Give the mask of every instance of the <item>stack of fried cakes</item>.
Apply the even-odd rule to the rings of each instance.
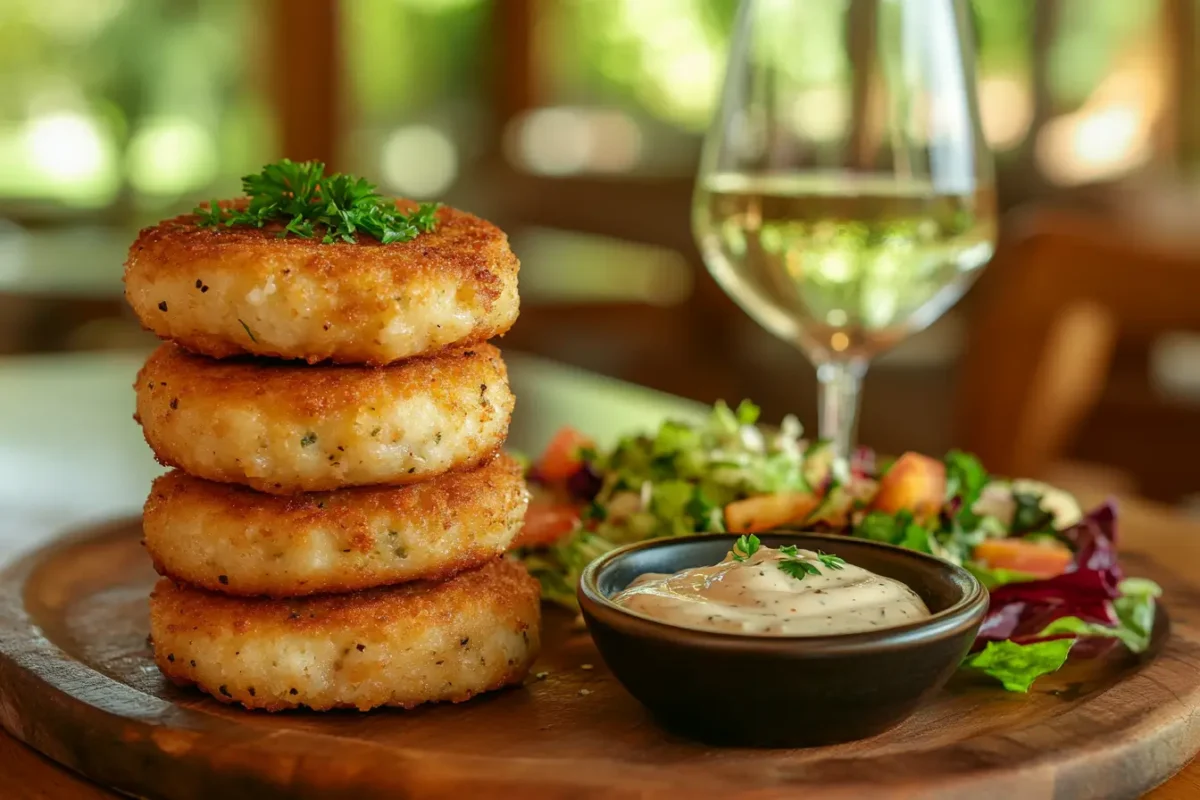
[[[502,557],[522,523],[527,497],[520,465],[501,452],[514,402],[501,354],[485,341],[506,331],[518,315],[517,261],[500,229],[470,214],[442,207],[434,231],[386,245],[363,235],[354,243],[278,237],[282,226],[202,228],[193,214],[143,230],[130,251],[125,274],[127,299],[146,327],[167,341],[150,357],[136,379],[137,417],[158,460],[174,469],[155,481],[144,511],[145,544],[162,578],[151,595],[151,632],[158,666],[171,680],[256,709],[411,706],[430,701],[457,701],[522,680],[538,650],[538,587],[521,566]]]

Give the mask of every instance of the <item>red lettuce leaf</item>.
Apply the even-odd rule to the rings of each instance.
[[[1067,539],[1075,551],[1074,570],[1110,570],[1118,583],[1123,576],[1117,562],[1116,539],[1116,505],[1111,500],[1087,514],[1074,526],[1062,532],[1062,536]]]
[[[850,458],[849,465],[851,475],[856,478],[874,478],[877,472],[876,454],[872,448],[859,445],[853,452]]]
[[[1112,625],[1119,623],[1111,602],[1119,596],[1118,585],[1123,576],[1116,559],[1116,520],[1115,507],[1111,501],[1087,514],[1078,524],[1061,533],[1074,549],[1074,560],[1068,572],[1050,579],[1010,583],[991,591],[989,609],[981,628],[976,647],[981,647],[988,641],[1034,637],[1055,619],[1072,616],[1097,624]]]

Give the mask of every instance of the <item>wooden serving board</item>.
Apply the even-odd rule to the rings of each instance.
[[[458,705],[403,711],[265,714],[241,711],[166,683],[154,666],[147,642],[147,595],[155,577],[139,544],[139,523],[128,522],[83,532],[33,554],[0,575],[0,722],[9,732],[57,761],[101,783],[136,796],[174,800],[296,798],[497,797],[551,798],[770,797],[841,798],[869,793],[872,798],[1113,798],[1134,796],[1174,774],[1200,747],[1200,634],[1186,621],[1200,600],[1187,586],[1166,587],[1177,618],[1171,632],[1162,614],[1152,653],[1139,659],[1124,653],[1071,666],[1027,696],[1006,693],[985,680],[960,673],[933,702],[895,730],[863,742],[806,750],[715,749],[663,732],[605,669],[586,635],[568,614],[548,608],[541,680],[531,676],[526,686]],[[820,725],[820,719],[797,719],[797,725]]]

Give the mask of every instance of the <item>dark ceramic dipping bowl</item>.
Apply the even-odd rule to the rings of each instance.
[[[987,608],[988,593],[968,571],[925,554],[847,536],[795,533],[759,534],[762,544],[773,547],[788,545],[835,554],[850,563],[907,584],[927,603],[932,618],[896,627],[858,633],[800,637],[782,637],[699,631],[662,623],[614,604],[610,598],[644,572],[668,573],[718,563],[729,552],[735,535],[706,535],[649,541],[620,548],[593,561],[583,572],[577,594],[588,629],[609,669],[668,729],[716,744],[787,747],[833,744],[872,736],[898,724],[947,681],[971,646]]]

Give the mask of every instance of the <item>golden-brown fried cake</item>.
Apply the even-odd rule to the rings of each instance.
[[[214,361],[166,343],[153,353],[136,380],[137,414],[147,441],[161,462],[209,480],[247,485],[259,490],[279,494],[330,490],[348,486],[413,483],[456,469],[470,468],[491,458],[505,440],[514,400],[498,350],[486,344],[381,368],[308,365],[249,358]]]
[[[160,579],[150,599],[151,631],[157,665],[174,683],[196,686],[221,701],[272,711],[301,706],[318,710],[396,706],[408,708],[427,702],[466,700],[477,694],[522,681],[538,652],[540,612],[538,583],[515,561],[500,559],[440,583],[419,582],[350,594],[291,599],[233,598],[177,584],[166,578]]]
[[[182,216],[143,230],[131,247],[125,270],[126,298],[145,326],[162,338],[173,340],[195,352],[220,358],[245,353],[284,358],[379,365],[457,345],[482,341],[506,332],[518,316],[518,261],[501,229],[471,214],[444,207],[437,212],[438,228],[408,241],[385,245],[363,234],[356,243],[322,243],[320,239],[277,238],[282,226],[200,228],[195,214]],[[416,204],[400,200],[401,210],[410,212]]]
[[[404,487],[370,487],[288,496],[263,495],[241,486],[209,482],[175,470],[155,480],[143,517],[144,543],[159,572],[199,587],[228,594],[282,597],[358,590],[420,579],[438,580],[488,562],[503,554],[521,527],[528,500],[520,464],[503,454],[473,470],[453,473]]]

